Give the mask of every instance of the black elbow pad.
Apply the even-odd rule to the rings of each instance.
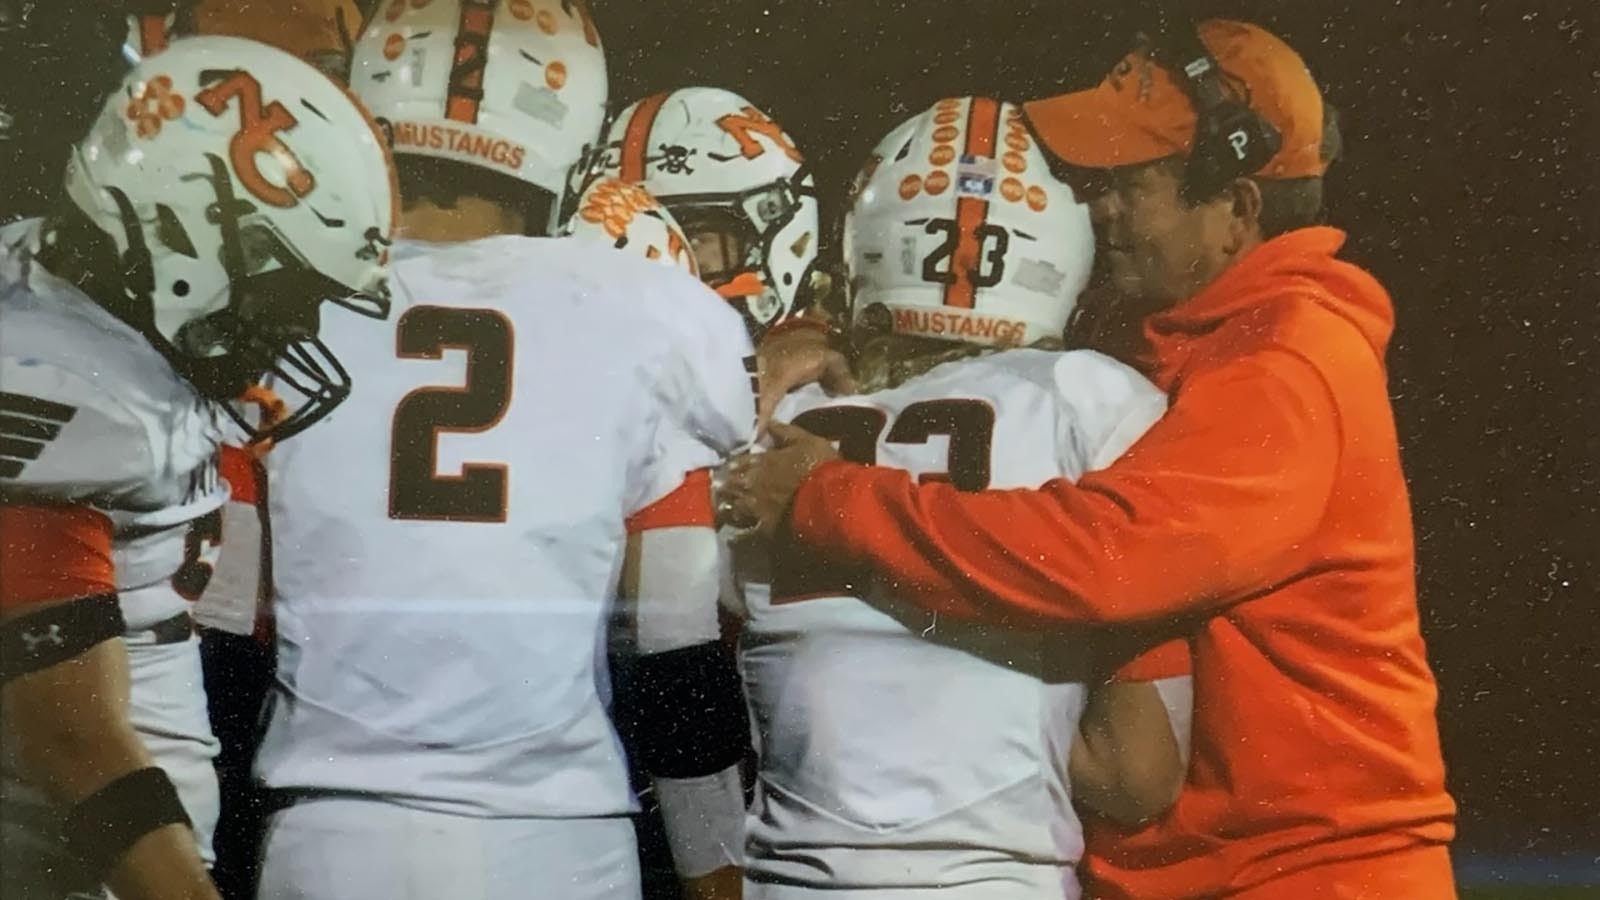
[[[635,664],[617,711],[624,727],[636,736],[641,766],[654,777],[689,778],[713,774],[741,761],[748,751],[750,734],[741,681],[732,650],[718,640],[685,648],[641,657]]]

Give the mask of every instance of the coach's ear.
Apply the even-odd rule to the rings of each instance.
[[[1231,213],[1229,223],[1228,240],[1224,248],[1230,257],[1237,258],[1264,241],[1261,220],[1263,205],[1262,188],[1256,180],[1251,178],[1236,178],[1223,190]]]

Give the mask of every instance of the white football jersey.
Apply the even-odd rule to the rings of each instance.
[[[220,536],[220,517],[215,514],[229,496],[216,464],[219,445],[231,421],[221,407],[201,396],[142,335],[77,289],[32,262],[41,223],[31,219],[0,230],[0,501],[10,504],[67,504],[91,507],[106,515],[113,525],[113,564],[122,609],[130,632],[137,632],[187,610],[205,587]]]
[[[842,590],[839,576],[804,561],[768,564],[756,555],[739,553],[736,560],[747,612],[741,659],[760,752],[758,795],[748,823],[747,871],[756,889],[760,882],[859,892],[895,889],[966,898],[1053,898],[1078,895],[1073,870],[1083,847],[1066,776],[1068,754],[1084,704],[1091,650],[1069,637],[953,623],[896,606],[889,591],[870,605]],[[1098,353],[1015,350],[941,365],[895,389],[857,397],[829,398],[813,387],[789,396],[777,417],[837,440],[845,458],[907,470],[923,480],[950,480],[960,489],[1029,488],[1107,465],[1131,445],[1165,410],[1165,396],[1131,369]]]
[[[483,816],[590,817],[625,813],[635,808],[619,746],[606,714],[605,639],[625,543],[625,519],[674,490],[689,471],[714,464],[748,440],[755,420],[747,338],[738,315],[691,276],[602,246],[573,240],[497,237],[458,245],[398,245],[392,275],[395,303],[386,329],[338,312],[324,316],[322,337],[353,374],[353,395],[323,423],[268,455],[268,486],[279,653],[278,689],[257,769],[273,787],[362,793],[437,811]]]

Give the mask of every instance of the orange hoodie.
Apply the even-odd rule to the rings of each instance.
[[[1092,834],[1087,867],[1100,897],[1280,896],[1292,879],[1296,897],[1357,896],[1344,891],[1402,885],[1407,900],[1454,897],[1445,845],[1453,836],[1454,803],[1447,794],[1435,720],[1436,688],[1425,658],[1415,596],[1412,528],[1382,359],[1393,326],[1390,300],[1370,274],[1334,258],[1345,236],[1332,228],[1310,228],[1277,237],[1251,252],[1195,297],[1146,323],[1149,373],[1172,396],[1169,412],[1125,456],[1103,471],[1026,490],[960,493],[947,483],[916,484],[900,471],[832,462],[818,469],[796,494],[788,536],[804,556],[847,567],[893,586],[895,596],[947,616],[1005,624],[1156,624],[1190,632],[1196,695],[1192,762],[1186,787],[1168,816],[1138,834]]]

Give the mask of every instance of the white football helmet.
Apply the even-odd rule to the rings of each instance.
[[[393,168],[382,132],[345,90],[308,64],[266,45],[226,36],[182,39],[133,67],[70,156],[65,178],[66,192],[88,227],[109,237],[120,257],[120,296],[96,298],[146,335],[199,390],[218,401],[232,401],[265,373],[300,401],[270,435],[280,441],[328,413],[349,391],[349,377],[316,337],[319,305],[325,298],[378,319],[387,315],[386,262],[398,204]],[[69,214],[47,233],[46,252],[77,226]]]
[[[552,216],[562,208],[569,170],[597,144],[605,119],[607,79],[603,49],[583,0],[387,0],[371,19],[354,49],[350,86],[392,133],[394,152],[454,160],[513,177],[552,194]]]
[[[727,263],[714,269],[700,259],[701,278],[742,312],[754,337],[811,302],[819,233],[818,210],[812,176],[793,140],[763,112],[734,92],[697,86],[644,98],[622,111],[612,124],[597,167],[605,175],[643,184],[677,218],[692,244],[715,241]]]
[[[851,321],[862,335],[902,334],[989,346],[1023,346],[1045,338],[1060,338],[1091,273],[1094,245],[1088,209],[1054,176],[1014,105],[982,97],[944,100],[894,129],[875,149],[852,185],[843,233],[843,254],[850,281]]]
[[[592,182],[579,198],[575,212],[565,225],[565,234],[581,239],[600,241],[662,263],[679,267],[699,278],[699,272],[695,257],[674,217],[644,187],[612,178],[601,178]]]

